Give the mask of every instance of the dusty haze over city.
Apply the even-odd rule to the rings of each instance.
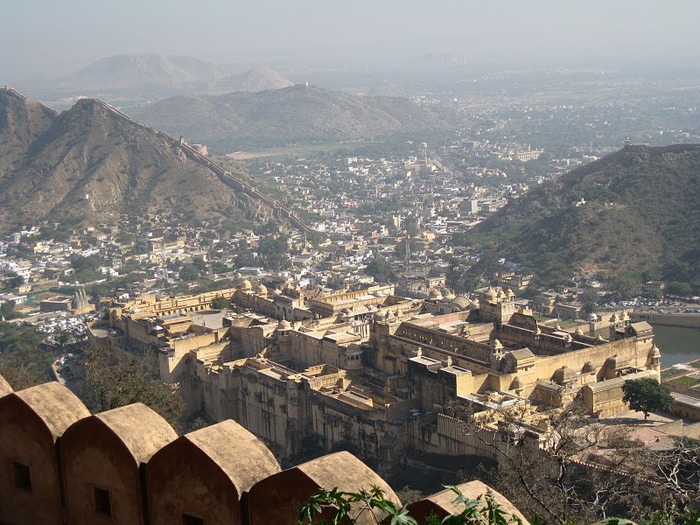
[[[449,53],[478,63],[545,64],[571,64],[692,57],[700,47],[697,23],[700,18],[700,3],[690,0],[663,2],[653,0],[562,2],[558,0],[527,2],[443,0],[434,2],[399,0],[329,2],[317,0],[207,1],[193,3],[180,0],[155,0],[114,2],[34,0],[3,5],[3,30],[0,36],[0,76],[9,83],[40,79],[62,78],[100,58],[120,54],[149,53],[190,56],[216,63],[247,63],[280,60],[309,60],[335,67],[380,66],[386,64],[399,64],[426,53]]]

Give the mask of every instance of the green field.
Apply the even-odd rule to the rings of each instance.
[[[679,378],[670,380],[670,383],[673,383],[675,385],[687,388],[692,388],[700,384],[700,379],[688,376],[684,376]]]
[[[675,368],[670,368],[661,372],[661,378],[664,379],[670,378],[679,375],[684,372],[683,371],[683,370]]]

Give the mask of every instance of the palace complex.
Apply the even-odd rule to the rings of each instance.
[[[324,293],[291,288],[270,290],[244,280],[235,288],[200,295],[158,299],[154,295],[111,305],[109,320],[89,325],[89,343],[96,348],[145,357],[159,372],[161,380],[178,388],[193,412],[202,410],[215,421],[232,419],[263,440],[279,458],[292,457],[311,445],[326,453],[342,445],[352,446],[360,456],[390,463],[410,449],[442,454],[474,454],[494,458],[493,439],[507,430],[492,416],[480,437],[464,433],[460,414],[463,409],[482,414],[501,414],[517,410],[520,432],[534,448],[547,444],[547,413],[578,399],[593,416],[611,416],[623,409],[622,385],[627,379],[649,377],[659,380],[660,354],[648,322],[632,323],[626,313],[604,322],[570,331],[540,323],[529,311],[517,307],[513,291],[489,288],[478,301],[432,293],[427,301],[397,297],[392,286],[377,286],[351,291]],[[210,303],[217,295],[230,301],[231,311],[213,312]]]

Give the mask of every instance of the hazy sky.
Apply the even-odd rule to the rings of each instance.
[[[427,52],[445,52],[483,61],[570,62],[700,56],[700,1],[696,0],[427,0],[53,0],[6,0],[0,11],[0,84],[29,76],[65,76],[99,58],[124,53],[154,53],[186,55],[218,63],[303,58],[374,63],[392,59],[404,60]]]

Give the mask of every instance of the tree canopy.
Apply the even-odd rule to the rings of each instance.
[[[93,412],[100,412],[139,402],[143,403],[164,417],[178,433],[182,429],[185,410],[185,402],[170,386],[160,382],[148,368],[143,360],[135,357],[125,362],[118,362],[111,356],[94,349],[86,349],[85,354],[85,388],[80,397]]]
[[[212,309],[219,310],[226,309],[229,305],[229,301],[225,298],[221,296],[217,296],[212,299],[211,305]]]
[[[673,400],[669,389],[659,383],[655,380],[650,378],[627,380],[623,385],[623,401],[629,404],[630,408],[634,410],[643,412],[646,420],[650,412],[659,411],[668,411]]]
[[[267,269],[274,271],[279,271],[289,268],[290,264],[287,243],[287,238],[283,236],[274,237],[268,236],[260,239],[257,251],[262,265]]]
[[[377,282],[386,283],[396,279],[389,263],[381,254],[377,253],[373,259],[369,262],[364,271],[364,273],[373,277]]]
[[[97,270],[101,263],[99,256],[95,255],[91,255],[86,257],[78,256],[70,256],[71,267],[72,266],[76,273],[88,270]]]
[[[191,263],[187,263],[182,265],[179,272],[180,278],[183,281],[189,282],[196,281],[199,277],[200,273],[195,265]]]
[[[357,492],[343,492],[335,488],[330,490],[320,489],[315,492],[299,511],[297,517],[297,525],[304,525],[318,522],[318,517],[321,517],[320,525],[338,525],[342,523],[357,524],[369,514],[372,523],[389,523],[393,525],[418,525],[418,521],[410,515],[407,506],[399,506],[387,498],[383,491],[376,486],[368,490],[362,489]],[[455,486],[445,486],[455,494],[453,504],[464,507],[459,511],[442,519],[433,514],[427,518],[426,525],[463,525],[472,524],[495,525],[512,525],[521,523],[520,517],[509,515],[496,500],[491,491],[484,495],[483,502],[480,498],[475,500],[467,497]]]
[[[48,371],[55,356],[52,352],[42,347],[41,342],[44,336],[36,331],[33,327],[0,322],[0,374],[12,385],[15,390],[19,390],[45,382],[49,379]]]

